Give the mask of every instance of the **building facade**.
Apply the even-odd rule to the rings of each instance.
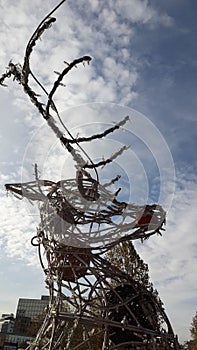
[[[45,310],[49,303],[49,296],[41,296],[41,299],[33,299],[21,298],[19,299],[16,314],[16,319],[20,317],[24,317],[32,319],[36,317],[37,315],[41,314]]]
[[[19,299],[16,314],[16,318],[14,328],[14,334],[21,335],[25,336],[28,335],[28,331],[31,324],[33,322],[39,321],[39,317],[44,311],[47,307],[49,303],[49,297],[47,296],[41,296],[41,299],[33,299],[21,298]]]
[[[40,323],[40,315],[42,315],[49,304],[49,296],[41,296],[41,299],[34,299],[20,298],[18,302],[16,313],[16,318],[14,318],[14,314],[3,314],[0,320],[1,329],[0,330],[0,348],[7,342],[18,343],[19,345],[24,342],[33,341],[35,336],[32,332],[32,325],[34,330]]]

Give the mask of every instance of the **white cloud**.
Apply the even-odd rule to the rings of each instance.
[[[165,14],[161,14],[155,9],[151,6],[149,1],[147,0],[125,0],[123,3],[121,0],[117,0],[119,1],[116,1],[116,5],[117,13],[118,13],[125,18],[135,23],[154,24],[161,24],[167,26],[172,25],[173,21],[171,17],[169,15]]]
[[[15,259],[23,259],[27,264],[34,265],[35,263],[35,257],[37,252],[35,250],[31,245],[31,240],[32,236],[36,234],[36,222],[34,218],[30,216],[27,210],[25,202],[20,201],[12,196],[6,197],[6,193],[5,191],[1,193],[1,231],[0,235],[3,248],[1,252],[1,257],[5,256]]]
[[[145,23],[150,21],[156,15],[156,11],[148,5],[148,1],[146,0],[133,0],[131,1],[127,0],[123,2],[119,0],[118,1],[118,11],[119,9],[121,15],[130,20],[133,22],[140,22]]]

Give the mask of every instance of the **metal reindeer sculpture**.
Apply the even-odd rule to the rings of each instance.
[[[108,183],[100,184],[98,172],[98,167],[107,165],[127,149],[124,147],[113,154],[111,158],[95,163],[81,147],[81,143],[103,138],[114,132],[125,124],[130,117],[126,117],[121,121],[112,127],[99,134],[88,137],[82,137],[74,138],[67,129],[67,138],[55,122],[54,116],[60,117],[53,98],[63,79],[78,64],[92,61],[89,56],[85,56],[66,64],[65,68],[58,76],[49,94],[31,71],[30,60],[33,49],[41,35],[55,22],[55,18],[51,16],[58,7],[62,5],[64,0],[48,15],[44,19],[33,34],[27,46],[23,66],[10,62],[6,71],[0,79],[0,83],[3,87],[5,79],[12,77],[19,83],[62,144],[71,155],[76,168],[76,177],[55,182],[50,180],[40,180],[35,166],[35,180],[31,182],[5,185],[7,190],[20,197],[24,197],[39,205],[40,215],[40,224],[37,230],[37,235],[32,238],[32,245],[37,246],[41,265],[46,276],[46,286],[49,290],[50,296],[50,303],[44,320],[35,340],[28,348],[33,350],[44,349],[50,350],[62,349],[178,349],[178,343],[166,314],[158,297],[151,288],[147,289],[141,284],[135,281],[132,276],[113,265],[106,259],[105,253],[121,242],[137,239],[143,240],[156,233],[160,233],[165,223],[165,212],[159,204],[141,206],[119,201],[118,196],[119,190],[113,193],[110,186],[120,179],[115,177]],[[36,83],[42,88],[47,97],[47,105],[40,102],[39,97],[29,84],[29,76],[34,78]],[[94,170],[95,176],[91,175]]]

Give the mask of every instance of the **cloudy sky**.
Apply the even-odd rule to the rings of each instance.
[[[191,320],[197,309],[197,251],[196,234],[197,218],[196,213],[197,183],[196,172],[197,168],[196,149],[197,118],[196,77],[197,70],[196,27],[197,4],[195,0],[86,0],[67,0],[55,14],[57,21],[43,36],[37,45],[32,56],[31,69],[49,92],[57,76],[53,71],[60,71],[65,68],[64,61],[70,62],[75,58],[90,54],[92,60],[90,65],[80,65],[67,76],[64,82],[66,86],[59,89],[55,97],[63,121],[73,134],[90,134],[111,126],[117,121],[129,114],[131,122],[125,124],[125,129],[86,149],[95,160],[109,155],[125,144],[131,146],[123,156],[117,159],[114,167],[101,171],[101,177],[107,179],[121,173],[122,177],[122,196],[131,202],[138,204],[159,202],[167,212],[167,226],[163,237],[153,237],[143,244],[136,242],[135,247],[149,266],[151,279],[158,290],[172,324],[181,341],[188,339]],[[8,87],[0,89],[1,120],[0,137],[1,141],[0,158],[1,165],[0,172],[1,185],[0,190],[1,221],[0,244],[0,313],[15,312],[17,302],[19,297],[39,298],[44,292],[44,277],[38,262],[37,253],[30,243],[31,237],[35,234],[38,221],[37,211],[28,203],[17,199],[10,195],[6,196],[3,184],[31,180],[34,176],[34,163],[38,163],[41,177],[56,180],[67,178],[75,173],[71,160],[41,118],[18,84],[10,78],[7,82]],[[55,0],[34,1],[20,0],[0,0],[0,22],[1,26],[0,43],[0,69],[3,75],[11,58],[14,63],[22,63],[27,42],[39,23],[51,9],[58,4]],[[36,91],[43,93],[31,82]]]

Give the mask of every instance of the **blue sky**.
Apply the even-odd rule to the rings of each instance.
[[[105,127],[129,114],[132,121],[125,126],[125,132],[114,135],[106,141],[89,149],[96,158],[108,153],[125,143],[131,146],[127,153],[117,162],[115,170],[123,172],[122,185],[129,182],[129,193],[123,187],[122,192],[131,200],[138,203],[146,201],[159,201],[167,211],[167,226],[163,237],[153,237],[142,245],[136,242],[136,248],[144,260],[149,264],[151,279],[154,285],[158,290],[172,324],[181,341],[188,339],[191,320],[197,309],[197,281],[196,206],[197,160],[196,156],[197,110],[196,88],[197,82],[196,14],[197,4],[195,0],[108,0],[69,0],[56,13],[57,22],[46,32],[34,51],[32,58],[32,69],[49,90],[56,76],[53,71],[61,71],[64,67],[63,60],[71,62],[74,58],[89,54],[93,59],[89,67],[80,66],[65,78],[66,88],[59,89],[56,99],[64,122],[75,133],[87,133]],[[24,201],[19,201],[11,196],[7,197],[4,190],[4,183],[20,181],[21,177],[26,180],[33,180],[33,164],[37,161],[42,175],[51,179],[72,176],[69,157],[65,159],[65,153],[39,116],[18,85],[10,79],[7,83],[9,88],[0,88],[1,122],[0,136],[1,144],[0,156],[1,202],[2,223],[0,237],[0,313],[15,312],[18,297],[39,297],[45,293],[44,284],[44,277],[39,265],[36,252],[29,242],[35,231],[37,218],[32,207]],[[2,30],[0,36],[0,68],[3,74],[10,59],[22,63],[26,43],[42,18],[58,3],[53,0],[28,2],[24,0],[0,0],[0,21]],[[102,177],[109,176],[110,167],[108,173]]]

